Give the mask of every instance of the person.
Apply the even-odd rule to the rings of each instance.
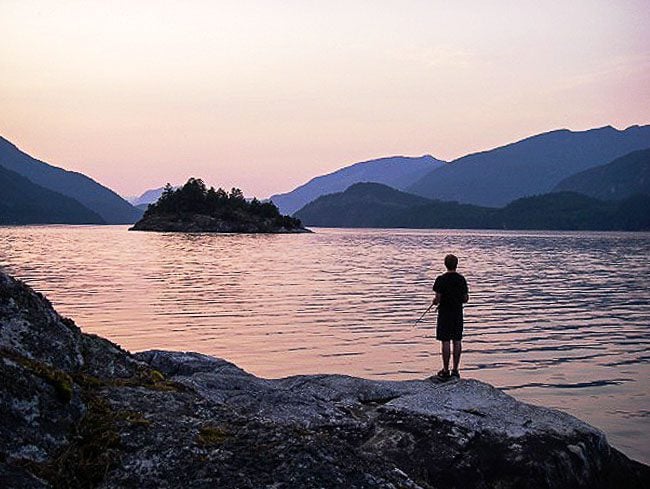
[[[435,281],[433,287],[435,294],[432,305],[437,305],[438,314],[437,318],[436,339],[441,341],[441,350],[443,369],[438,372],[437,377],[445,381],[451,377],[460,378],[459,369],[462,347],[463,323],[463,304],[469,301],[469,290],[465,277],[457,272],[458,258],[452,254],[447,254],[444,259],[444,263],[447,270],[444,274],[438,276]],[[451,353],[451,342],[453,342],[453,362],[451,372],[449,368],[449,364]]]

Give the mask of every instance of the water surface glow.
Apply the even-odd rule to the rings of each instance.
[[[403,379],[424,377],[439,369],[438,343],[432,338],[435,322],[432,314],[416,329],[412,324],[430,302],[432,281],[442,270],[442,257],[452,251],[460,257],[460,269],[471,285],[461,374],[497,385],[521,400],[561,408],[604,430],[612,444],[635,459],[650,463],[650,347],[650,233],[521,232],[416,230],[346,230],[318,229],[310,235],[242,235],[128,233],[125,226],[0,227],[0,265],[49,297],[59,312],[73,318],[84,331],[104,336],[133,351],[155,348],[198,351],[228,359],[258,376],[273,377],[312,373],[341,373],[379,379]]]

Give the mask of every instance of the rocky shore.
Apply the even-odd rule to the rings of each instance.
[[[405,381],[374,381],[339,375],[311,375],[272,380],[255,377],[227,361],[194,353],[151,351],[133,354],[102,338],[82,333],[72,320],[59,316],[44,297],[0,271],[0,479],[2,488],[123,487],[151,488],[172,487],[195,488],[600,488],[650,487],[650,468],[627,458],[608,444],[604,433],[565,413],[520,402],[489,385],[469,379],[439,383],[428,379]]]

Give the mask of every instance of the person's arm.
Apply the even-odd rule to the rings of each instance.
[[[434,297],[432,301],[432,306],[437,305],[439,305],[441,297],[441,295],[439,291],[440,287],[439,282],[440,284],[440,277],[437,277],[432,288],[434,293],[435,293]]]
[[[469,293],[468,286],[466,280],[464,282],[464,288],[463,303],[467,303],[469,300]]]

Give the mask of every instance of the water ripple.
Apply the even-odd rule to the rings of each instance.
[[[603,429],[615,445],[634,457],[650,463],[650,449],[645,441],[650,430],[650,399],[650,233],[523,232],[396,230],[322,230],[310,235],[236,235],[129,233],[124,226],[0,227],[0,265],[48,296],[62,314],[72,317],[85,331],[103,335],[131,350],[158,348],[199,351],[225,358],[260,376],[278,377],[302,373],[332,372],[378,378],[402,379],[427,376],[439,369],[439,347],[435,339],[435,314],[430,314],[415,329],[414,322],[431,301],[431,286],[446,253],[455,252],[470,285],[470,302],[466,308],[466,334],[462,372],[508,390],[521,399],[564,409]]]

